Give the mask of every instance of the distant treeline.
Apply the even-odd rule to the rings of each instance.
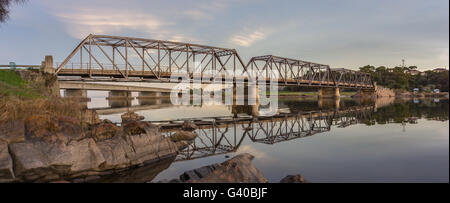
[[[410,91],[414,88],[418,88],[422,91],[431,91],[434,89],[438,89],[445,92],[449,91],[449,71],[440,72],[426,71],[416,75],[412,75],[408,72],[418,69],[416,66],[404,67],[396,67],[391,69],[381,66],[376,68],[370,65],[358,68],[363,72],[370,73],[374,81],[379,85],[394,89],[402,89]]]

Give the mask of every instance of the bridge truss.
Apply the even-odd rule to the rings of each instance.
[[[62,76],[103,77],[126,78],[149,78],[161,81],[170,82],[169,77],[186,77],[190,80],[199,79],[203,82],[210,82],[226,74],[236,80],[263,79],[268,81],[275,76],[279,85],[334,87],[345,88],[368,88],[373,89],[374,85],[369,74],[345,69],[332,69],[327,65],[276,56],[270,55],[253,57],[246,65],[235,49],[222,48],[195,44],[157,40],[138,38],[98,35],[91,34],[84,39],[69,55],[61,64],[57,64],[56,74]]]
[[[91,34],[83,40],[60,65],[59,63],[55,73],[59,75],[94,76],[102,76],[121,77],[125,78],[132,77],[154,78],[159,79],[170,77],[172,73],[189,73],[191,77],[197,76],[201,76],[206,73],[224,73],[225,71],[240,74],[245,70],[245,66],[238,54],[236,50],[195,44],[146,39],[114,36],[96,35]]]

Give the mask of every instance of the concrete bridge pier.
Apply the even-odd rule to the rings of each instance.
[[[127,91],[123,91],[113,90],[111,91],[109,91],[108,98],[109,99],[124,99],[131,98],[131,92]]]
[[[319,88],[318,93],[318,98],[339,98],[340,96],[340,92],[339,88],[329,87],[325,88]]]
[[[77,100],[82,107],[83,108],[87,109],[88,105],[87,105],[90,100],[91,99],[87,97],[87,90],[71,89],[66,89],[64,92],[64,97],[73,99]]]
[[[109,107],[114,108],[130,107],[131,105],[131,100],[125,99],[109,99],[108,102]]]
[[[162,97],[162,93],[160,92],[139,92],[139,97],[142,98],[160,98]]]
[[[338,98],[319,98],[318,101],[318,108],[323,109],[329,109],[331,108],[340,109],[341,105],[341,101],[340,97],[336,97]]]
[[[133,99],[130,91],[125,91],[111,90],[113,91],[109,91],[108,96],[106,99],[108,100],[108,105],[112,108],[127,107],[131,106],[131,103]]]
[[[41,64],[41,68],[43,72],[52,74],[55,73],[55,70],[53,66],[53,57],[51,55],[47,55],[44,60]]]
[[[249,105],[254,105],[259,103],[259,88],[257,84],[255,83],[245,83],[244,86],[244,90],[248,106]]]
[[[138,98],[138,101],[139,105],[144,106],[155,105],[159,105],[163,103],[161,98]]]
[[[77,89],[66,89],[64,92],[64,96],[67,97],[72,97],[83,98],[87,98],[87,90]]]

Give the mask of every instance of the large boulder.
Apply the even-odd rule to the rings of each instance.
[[[159,129],[153,126],[145,125],[145,132],[137,135],[125,135],[121,132],[118,136],[96,137],[102,139],[95,139],[92,137],[86,137],[82,139],[65,142],[58,141],[54,142],[48,142],[44,139],[32,139],[25,142],[15,143],[9,145],[9,151],[11,162],[8,161],[8,156],[3,156],[4,152],[2,150],[0,176],[6,176],[7,169],[14,169],[15,180],[29,182],[46,182],[64,180],[76,180],[80,182],[89,182],[98,179],[109,174],[127,170],[134,167],[147,165],[156,161],[171,157],[176,157],[178,150],[177,145],[168,138],[159,133]],[[102,128],[108,128],[114,124],[108,122],[104,122]],[[106,132],[106,130],[95,132]]]
[[[97,124],[93,125],[91,125],[90,130],[90,137],[92,137],[95,141],[99,141],[112,138],[120,134],[121,133],[121,129],[116,125],[109,120],[108,119],[104,119],[103,121]]]
[[[170,136],[170,138],[173,142],[186,141],[190,141],[194,140],[197,136],[197,134],[193,132],[187,131],[177,131],[177,132]]]
[[[215,164],[199,168],[189,171],[187,171],[180,176],[180,182],[199,183],[267,183],[268,181],[258,169],[254,166],[252,162],[253,156],[247,153],[245,153],[236,156],[220,164]],[[178,181],[172,180],[169,182],[176,182]]]
[[[187,131],[193,131],[199,127],[193,122],[188,120],[185,120],[182,125],[182,130]]]
[[[149,122],[135,121],[129,121],[125,123],[122,123],[123,132],[127,135],[134,135],[141,134],[146,132],[146,128],[157,128]]]
[[[132,111],[128,111],[130,112],[124,113],[125,114],[121,115],[122,123],[124,123],[132,121],[140,121],[144,119],[144,117],[139,115]]]
[[[296,175],[289,175],[285,177],[281,180],[280,179],[280,183],[308,183],[308,181],[304,179],[304,177],[302,175],[298,174]]]
[[[22,181],[46,181],[57,180],[61,178],[67,178],[68,175],[80,172],[85,174],[86,176],[88,171],[99,171],[102,165],[105,161],[101,153],[94,140],[89,138],[78,141],[74,141],[67,145],[64,143],[49,143],[44,141],[40,141],[21,143],[17,143],[10,145],[10,152],[13,158],[16,178]]]
[[[14,180],[13,165],[13,164],[12,160],[8,151],[8,144],[5,142],[0,140],[0,183],[6,182],[10,182]]]

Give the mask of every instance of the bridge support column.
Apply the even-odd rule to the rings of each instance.
[[[339,88],[320,88],[318,91],[318,97],[321,98],[339,98],[340,96],[340,92]]]
[[[335,107],[336,109],[340,109],[340,99],[341,101],[340,97],[337,97],[335,100]]]
[[[64,97],[74,97],[83,98],[87,98],[87,90],[75,89],[66,89],[64,93]]]
[[[45,59],[42,63],[42,70],[43,72],[52,74],[55,73],[55,70],[53,66],[53,57],[51,55],[47,55],[46,57],[45,55]]]
[[[254,105],[258,103],[259,103],[259,92],[258,94],[259,89],[257,84],[255,83],[250,83],[246,82],[244,86],[245,88],[244,90],[246,94],[245,94],[248,106],[249,105]]]
[[[64,92],[64,97],[70,98],[75,100],[79,102],[82,107],[83,108],[87,109],[88,107],[88,105],[87,105],[90,100],[91,99],[87,97],[87,90],[73,89],[66,89]]]
[[[245,84],[242,82],[235,81],[233,84],[233,106],[238,105],[244,105],[245,103]]]

